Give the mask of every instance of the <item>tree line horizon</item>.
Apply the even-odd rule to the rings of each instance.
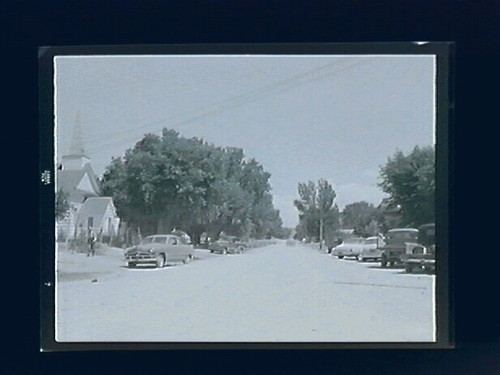
[[[377,185],[389,196],[377,207],[364,201],[356,202],[346,205],[341,213],[335,201],[337,194],[330,183],[323,178],[298,184],[298,198],[293,202],[298,211],[299,223],[295,228],[284,228],[279,210],[274,207],[269,180],[271,176],[255,158],[247,159],[242,148],[216,146],[197,137],[185,138],[175,130],[164,128],[161,135],[147,134],[122,156],[113,158],[98,181],[102,194],[113,198],[118,215],[130,230],[146,235],[169,232],[175,229],[184,231],[189,234],[195,243],[199,243],[203,234],[213,240],[224,234],[247,238],[290,238],[294,231],[297,239],[319,240],[324,238],[325,234],[341,229],[353,229],[356,234],[362,236],[375,235],[392,225],[403,226],[414,226],[434,221],[434,194],[435,184],[434,161],[434,147],[416,147],[407,155],[397,150],[380,169],[381,182]],[[56,196],[56,218],[64,217],[69,207],[63,192],[57,191]],[[383,214],[387,207],[397,207],[397,215],[390,220]]]
[[[338,234],[340,229],[352,229],[354,235],[362,237],[376,236],[396,227],[418,227],[424,224],[435,222],[435,151],[433,146],[422,147],[416,146],[407,155],[398,149],[393,156],[389,156],[385,165],[380,167],[379,175],[380,181],[377,185],[387,194],[389,198],[384,198],[377,207],[365,201],[356,202],[346,205],[341,213],[335,201],[336,193],[329,181],[320,178],[317,182],[309,181],[298,185],[298,199],[294,200],[294,204],[299,212],[299,223],[296,228],[295,238],[322,243],[327,235]]]

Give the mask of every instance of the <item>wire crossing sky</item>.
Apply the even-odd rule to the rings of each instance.
[[[147,133],[160,133],[163,127],[174,129],[187,138],[197,137],[221,147],[241,147],[247,157],[257,159],[270,174],[275,206],[280,210],[284,225],[294,227],[299,221],[293,202],[297,197],[297,183],[324,178],[334,185],[337,195],[336,203],[342,208],[347,204],[362,200],[378,205],[385,194],[377,187],[379,169],[396,150],[409,151],[416,145],[425,146],[434,144],[435,94],[435,61],[432,55],[341,55],[156,55],[152,56],[60,56],[55,59],[56,109],[56,159],[68,151],[76,119],[80,118],[84,147],[97,174],[101,175],[113,157],[121,156]]]
[[[141,125],[135,129],[156,133],[161,133],[161,129],[166,126],[175,128],[191,122],[198,121],[209,116],[216,114],[221,111],[228,110],[265,98],[267,96],[288,90],[300,85],[335,74],[342,70],[358,64],[366,60],[366,58],[345,67],[319,75],[317,73],[339,65],[340,61],[335,61],[301,74],[288,78],[279,81],[237,96],[225,99],[221,103],[216,103],[208,108],[199,108],[186,112],[177,114],[166,119],[157,120],[149,124]],[[127,139],[122,141],[116,138],[111,139],[107,144],[114,146],[129,143],[130,139],[135,140],[136,135],[123,134]],[[89,152],[98,151],[103,148],[103,143],[99,146],[88,149]],[[88,142],[95,142],[100,140],[100,137],[91,137]]]

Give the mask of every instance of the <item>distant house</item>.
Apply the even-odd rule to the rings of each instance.
[[[80,124],[77,120],[70,149],[67,154],[61,156],[56,175],[56,191],[62,191],[67,195],[70,207],[65,218],[56,221],[56,233],[58,241],[64,241],[87,235],[91,228],[97,234],[112,236],[118,233],[119,218],[117,217],[116,210],[111,197],[101,197],[97,178],[91,166],[90,161],[83,148]]]

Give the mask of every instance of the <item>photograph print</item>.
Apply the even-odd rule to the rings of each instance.
[[[436,53],[335,53],[245,53],[103,53],[98,49],[73,48],[68,54],[55,52],[52,59],[54,152],[55,237],[53,318],[55,343],[353,343],[437,343],[439,328],[439,282],[444,265],[439,264],[439,228],[436,170],[440,144],[437,140],[438,63]]]

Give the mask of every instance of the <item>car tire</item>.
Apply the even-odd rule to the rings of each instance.
[[[136,267],[136,263],[132,262],[128,262],[127,265],[128,268],[134,268]]]
[[[225,255],[228,253],[227,247],[226,249],[225,247],[222,251],[222,254]]]
[[[156,263],[156,267],[159,268],[163,268],[166,264],[166,255],[161,254],[159,258],[157,259]]]
[[[339,255],[338,257],[337,255],[338,259],[342,259],[345,257],[343,255]]]
[[[192,254],[189,254],[183,261],[184,265],[185,264],[191,263],[189,262],[194,258]]]
[[[409,264],[406,264],[405,267],[405,272],[408,273],[412,273],[414,269],[413,265]]]
[[[381,259],[381,267],[385,268],[386,266],[387,268],[387,259],[384,255]]]

